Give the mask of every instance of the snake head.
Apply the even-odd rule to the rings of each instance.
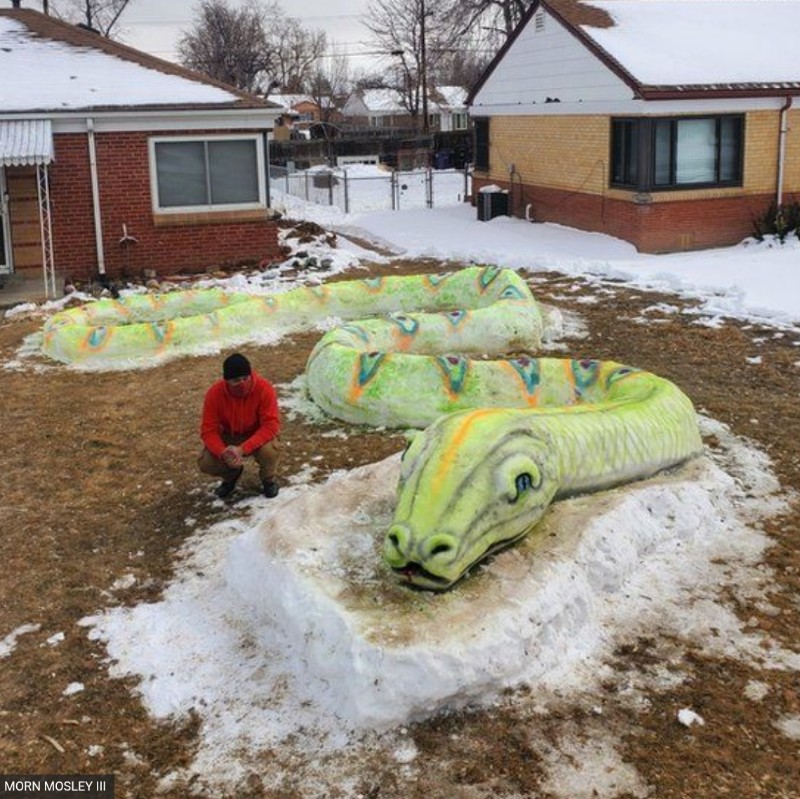
[[[558,483],[550,439],[532,430],[529,415],[508,409],[483,409],[452,414],[438,420],[412,441],[404,455],[398,489],[398,501],[393,522],[384,537],[384,560],[404,581],[422,588],[445,591],[466,574],[469,569],[492,552],[525,535],[539,520],[555,495]]]

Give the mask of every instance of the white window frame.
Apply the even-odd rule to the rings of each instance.
[[[266,209],[266,192],[264,146],[262,136],[255,134],[233,134],[182,136],[157,136],[149,138],[148,147],[152,210],[157,214],[208,213],[226,211],[241,211]],[[156,144],[163,143],[229,141],[240,141],[242,140],[254,141],[256,146],[256,162],[259,200],[253,203],[215,204],[161,207],[159,203],[156,152]]]
[[[468,115],[466,111],[454,111],[451,116],[452,122],[452,129],[460,131],[468,129]]]

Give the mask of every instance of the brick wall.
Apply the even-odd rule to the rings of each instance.
[[[609,188],[610,119],[606,117],[580,116],[528,117],[493,117],[490,126],[490,170],[474,175],[473,192],[488,184],[498,185],[510,192],[510,206],[515,216],[524,217],[527,209],[535,220],[556,222],[582,229],[603,232],[631,241],[643,252],[660,252],[730,245],[753,233],[753,220],[762,214],[775,197],[777,181],[779,110],[748,112],[745,125],[745,145],[746,161],[742,187],[732,188],[654,192],[644,201],[633,192]],[[790,111],[784,182],[784,202],[800,201],[800,110]]]
[[[152,210],[147,133],[98,133],[96,139],[99,187],[106,269],[108,276],[140,276],[147,270],[154,270],[161,276],[183,272],[196,272],[215,267],[278,258],[277,226],[262,213],[195,215],[164,221],[166,216],[155,217]],[[55,163],[51,166],[50,177],[55,265],[59,272],[73,279],[84,279],[97,274],[97,263],[87,136],[82,134],[60,134],[55,137]],[[137,243],[123,246],[123,224]]]

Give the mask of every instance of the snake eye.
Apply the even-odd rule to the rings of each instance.
[[[527,473],[517,475],[515,479],[516,496],[513,501],[515,502],[527,491],[533,486],[533,480],[531,475]]]
[[[528,490],[539,488],[542,481],[542,477],[540,471],[531,463],[531,470],[518,474],[515,478],[514,484],[516,493],[514,497],[511,501],[513,503],[518,501]]]

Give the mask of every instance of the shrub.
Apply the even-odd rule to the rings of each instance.
[[[795,202],[778,206],[774,200],[761,217],[753,220],[755,238],[762,242],[768,236],[774,236],[783,244],[789,234],[794,233],[800,237],[800,203]]]

